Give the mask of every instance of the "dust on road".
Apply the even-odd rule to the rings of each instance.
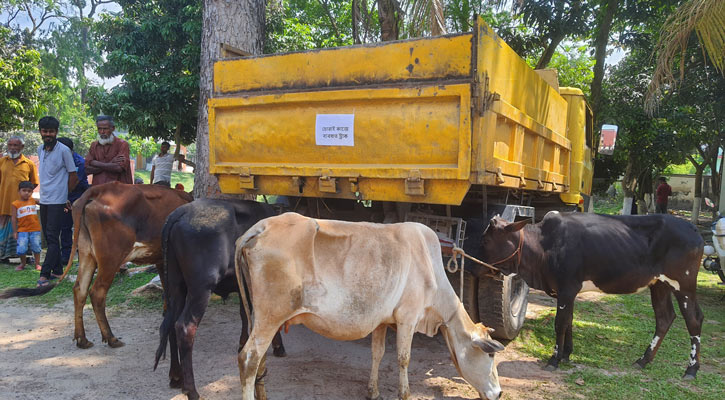
[[[72,305],[70,301],[50,308],[23,304],[21,298],[0,303],[0,383],[2,398],[15,400],[28,399],[184,399],[179,390],[168,387],[168,360],[162,360],[156,372],[152,370],[154,353],[158,345],[158,328],[161,322],[161,312],[128,310],[117,308],[109,313],[109,321],[115,335],[127,344],[122,348],[112,349],[103,344],[90,306],[86,307],[84,315],[88,338],[96,344],[89,350],[78,349],[73,342]],[[365,399],[371,360],[369,338],[351,342],[339,342],[326,339],[300,326],[294,326],[283,337],[288,356],[283,358],[268,357],[269,374],[266,383],[269,399]],[[197,387],[202,397],[208,400],[239,398],[241,394],[236,358],[236,352],[241,327],[238,305],[217,303],[210,306],[198,331],[194,349],[194,369]],[[476,392],[460,377],[452,363],[444,339],[439,335],[431,339],[417,333],[413,343],[409,380],[414,399],[476,399]],[[505,399],[543,399],[559,397],[562,379],[560,375],[543,371],[539,360],[521,354],[510,346],[497,355],[498,370]],[[385,355],[380,367],[380,393],[385,400],[397,398],[398,370],[395,353],[395,333],[389,329]]]

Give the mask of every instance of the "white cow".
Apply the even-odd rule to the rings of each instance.
[[[488,328],[472,322],[445,275],[438,237],[430,228],[418,223],[380,224],[310,219],[292,212],[259,221],[236,242],[236,271],[239,284],[248,282],[253,310],[253,328],[249,339],[238,356],[243,400],[254,400],[254,385],[260,363],[276,332],[283,326],[301,324],[326,337],[338,340],[357,340],[372,333],[372,368],[368,388],[369,399],[378,398],[378,368],[385,349],[386,326],[394,326],[397,332],[397,347],[399,367],[399,394],[401,399],[410,399],[407,369],[410,358],[411,341],[416,331],[433,337],[441,327],[455,365],[463,378],[475,388],[482,399],[498,399],[501,393],[493,353],[503,350],[503,346],[490,338]]]

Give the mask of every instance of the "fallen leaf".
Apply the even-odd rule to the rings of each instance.
[[[585,384],[584,380],[581,378],[579,378],[575,380],[575,383],[580,386],[584,386]]]

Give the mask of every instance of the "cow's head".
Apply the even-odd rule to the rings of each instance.
[[[465,337],[451,338],[447,342],[454,347],[451,352],[455,366],[463,378],[476,389],[481,399],[495,400],[500,398],[501,392],[497,371],[494,360],[494,354],[504,349],[503,345],[489,337],[492,330],[479,323],[472,325],[472,329],[466,329],[466,332],[450,332],[451,335]]]
[[[482,252],[485,261],[500,269],[506,275],[517,272],[518,264],[520,260],[524,237],[520,231],[532,220],[528,219],[511,223],[502,218],[495,216],[491,220],[483,235]]]

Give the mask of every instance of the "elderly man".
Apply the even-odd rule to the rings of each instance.
[[[60,234],[69,193],[78,183],[76,168],[71,150],[57,140],[59,122],[55,117],[47,116],[40,119],[38,125],[44,143],[38,148],[39,164],[40,198],[40,217],[44,236],[47,246],[47,252],[43,263],[38,286],[47,286],[49,280],[62,275],[60,240]]]
[[[85,170],[88,175],[93,175],[92,182],[93,186],[115,181],[132,185],[133,181],[130,165],[129,146],[127,142],[114,136],[115,127],[111,116],[97,116],[96,123],[98,134],[98,140],[93,142],[85,159]]]
[[[24,141],[21,137],[13,136],[7,142],[7,155],[0,159],[0,257],[0,261],[7,262],[9,257],[15,256],[15,252],[16,244],[12,234],[11,216],[12,214],[12,202],[19,199],[18,186],[21,181],[29,181],[36,186],[38,185],[38,174],[37,169],[34,163],[22,154],[24,147]]]

